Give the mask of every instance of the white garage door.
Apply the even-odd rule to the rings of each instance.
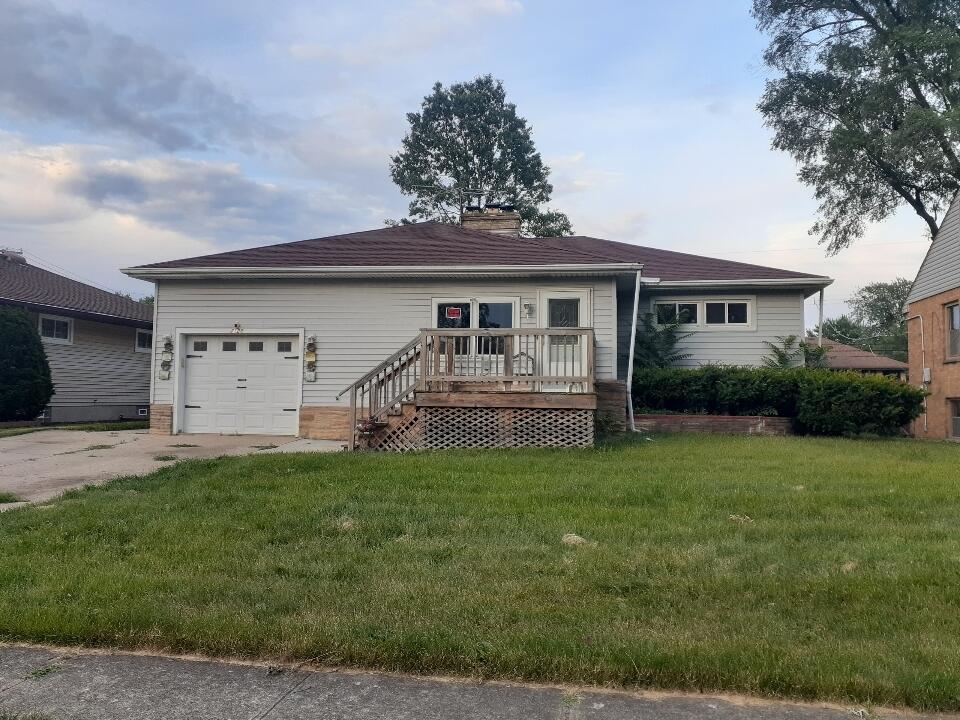
[[[182,432],[190,433],[296,435],[298,430],[299,380],[302,365],[298,336],[259,336],[245,335],[241,336],[187,336],[186,341]]]

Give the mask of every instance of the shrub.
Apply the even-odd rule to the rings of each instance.
[[[795,431],[806,434],[843,435],[861,434],[894,435],[922,412],[923,392],[897,380],[877,375],[873,376],[813,369],[784,369],[707,366],[696,369],[640,369],[635,374],[633,389],[634,404],[639,408],[656,411],[727,415],[763,415],[793,418]]]
[[[27,313],[19,308],[0,306],[0,421],[23,421],[35,419],[48,404],[54,392],[48,362],[37,330]]]

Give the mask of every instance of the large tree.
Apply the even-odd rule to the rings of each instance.
[[[924,221],[931,235],[937,233],[942,212],[960,185],[960,4],[955,0],[754,0],[753,13],[759,28],[772,38],[763,58],[779,75],[768,81],[759,108],[774,135],[773,146],[791,154],[800,165],[799,178],[812,187],[820,204],[819,217],[812,230],[833,254],[861,238],[867,221],[882,221],[906,204]]]
[[[900,360],[906,360],[907,350],[907,336],[905,318],[903,311],[912,283],[902,278],[898,278],[891,282],[878,282],[869,284],[858,289],[852,298],[847,301],[850,308],[850,315],[844,315],[824,321],[823,328],[824,336],[841,343],[868,350]]]
[[[399,153],[391,158],[391,177],[403,193],[414,198],[409,205],[410,218],[458,222],[465,206],[476,203],[510,203],[515,205],[523,220],[522,232],[529,236],[572,235],[570,220],[561,212],[545,208],[553,189],[548,180],[549,172],[534,144],[527,121],[517,114],[515,105],[508,102],[502,83],[487,75],[468,82],[454,84],[447,88],[436,82],[431,94],[425,97],[420,112],[407,114],[410,127]]]

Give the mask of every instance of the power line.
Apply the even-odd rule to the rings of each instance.
[[[120,291],[107,287],[89,279],[78,275],[73,272],[39,256],[29,251],[22,251],[22,253],[32,259],[33,261],[42,266],[48,266],[44,269],[52,270],[69,278],[92,286],[105,291],[121,295]]]

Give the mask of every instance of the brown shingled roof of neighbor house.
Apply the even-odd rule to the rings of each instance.
[[[643,264],[643,275],[664,280],[827,280],[820,276],[633,245],[583,236],[556,238],[522,238],[465,229],[457,225],[434,222],[423,222],[240,250],[146,265],[133,269],[173,269],[335,267],[453,267],[471,265],[543,266],[554,265]]]
[[[100,289],[29,264],[18,254],[5,251],[0,257],[0,304],[25,306],[30,308],[73,315],[78,315],[106,321],[113,319],[140,326],[152,325],[153,308],[114,293]]]
[[[827,338],[823,338],[823,347],[827,348],[826,359],[829,369],[846,370],[899,371],[907,371],[909,367],[906,363],[865,350],[838,342]],[[816,346],[818,340],[809,338],[805,341],[810,345]]]

